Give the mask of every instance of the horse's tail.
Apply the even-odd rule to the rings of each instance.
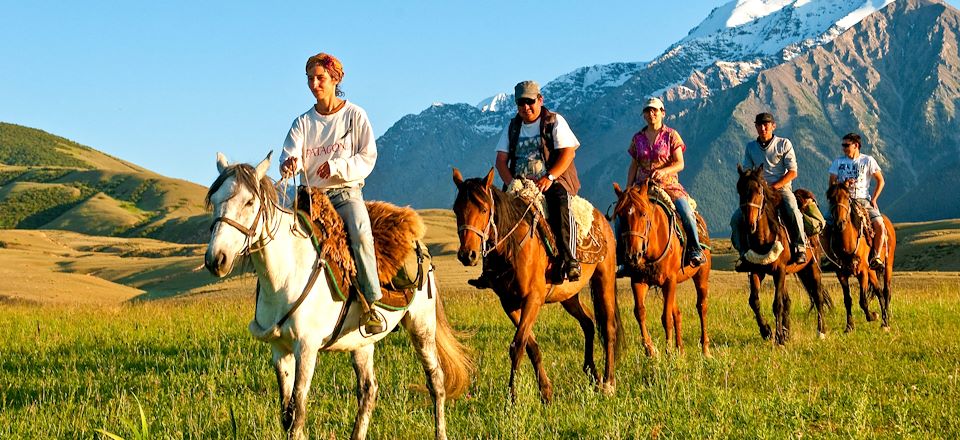
[[[473,361],[469,356],[467,348],[460,342],[459,338],[465,337],[467,333],[454,330],[447,320],[441,296],[437,291],[436,298],[436,345],[441,368],[444,374],[444,385],[447,397],[454,398],[464,393],[470,385],[470,381],[476,367]],[[434,279],[428,279],[428,282],[435,283]]]

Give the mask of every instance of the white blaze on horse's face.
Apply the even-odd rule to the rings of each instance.
[[[231,272],[237,257],[249,250],[249,246],[259,237],[265,222],[256,220],[261,212],[261,200],[253,189],[241,184],[234,175],[225,179],[218,190],[210,196],[214,221],[205,258],[205,265],[210,272],[219,277],[225,276]],[[256,167],[257,182],[264,175],[269,164],[269,156]],[[239,229],[223,219],[227,219],[237,224],[252,230],[253,236],[248,236]],[[222,173],[226,168],[226,158],[218,154],[218,169]]]
[[[252,239],[248,237],[238,229],[220,220],[213,227],[205,259],[205,265],[215,276],[222,277],[230,273],[238,256],[246,249]],[[253,225],[259,210],[259,200],[251,191],[239,184],[236,178],[232,177],[225,180],[219,190],[211,196],[214,218],[228,218],[248,227]]]

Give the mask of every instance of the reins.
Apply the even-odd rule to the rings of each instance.
[[[662,208],[668,220],[666,231],[666,244],[660,255],[653,260],[646,263],[649,265],[654,265],[662,261],[669,252],[672,244],[671,235],[675,226],[674,221],[674,216],[669,213],[667,207],[656,201],[651,201]],[[649,215],[644,217],[647,217],[646,226],[644,233],[637,232],[630,230],[622,232],[621,237],[633,236],[640,237],[643,243],[640,252],[646,258],[649,245],[649,237],[652,227],[652,221]]]
[[[517,229],[522,224],[524,219],[537,201],[533,199],[527,206],[525,210],[519,217],[516,224],[505,234],[501,237],[499,236],[495,221],[495,201],[493,195],[493,190],[488,188],[487,194],[490,196],[490,210],[486,227],[484,232],[466,222],[458,228],[458,234],[464,231],[469,231],[475,233],[482,238],[481,253],[484,258],[491,252],[496,249],[508,239]],[[524,242],[534,234],[535,225],[531,222],[530,226],[531,232],[529,236],[524,238]],[[488,242],[493,242],[493,246],[488,246]]]

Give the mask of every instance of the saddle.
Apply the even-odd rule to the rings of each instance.
[[[577,258],[581,263],[590,264],[600,263],[605,259],[606,241],[603,237],[602,226],[600,222],[595,222],[593,217],[594,207],[589,201],[581,197],[575,195],[570,197],[569,208],[574,214],[575,224],[571,224],[571,233],[576,234],[578,244],[576,252]],[[556,239],[547,220],[547,211],[544,198],[532,180],[519,178],[514,180],[506,190],[506,192],[528,203],[536,202],[538,214],[536,219],[541,238],[550,250],[554,250],[555,258]]]
[[[870,220],[869,213],[866,208],[851,198],[851,221],[854,226],[863,232],[863,234],[867,241],[867,243],[872,243],[875,233]]]
[[[671,197],[664,189],[657,185],[648,185],[648,197],[650,201],[660,206],[664,209],[668,217],[672,218],[672,223],[674,226],[674,231],[681,243],[686,254],[688,237],[680,221],[674,204]],[[709,247],[709,236],[705,222],[702,217],[696,211],[697,205],[694,199],[688,195],[688,201],[695,213],[697,231],[702,245]],[[686,255],[682,256],[686,259]]]
[[[366,205],[369,215],[374,238],[378,275],[383,294],[377,305],[390,309],[405,309],[413,299],[415,290],[422,288],[431,267],[430,256],[426,246],[422,242],[425,232],[425,227],[419,215],[411,207],[400,207],[383,201],[367,201]],[[342,289],[355,288],[356,267],[348,243],[348,237],[341,218],[323,192],[300,187],[297,202],[297,209],[310,221],[311,233],[325,253],[325,257],[330,263],[332,275]]]

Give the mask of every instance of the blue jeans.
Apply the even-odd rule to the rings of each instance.
[[[369,215],[364,203],[361,188],[343,188],[325,191],[337,212],[343,220],[357,269],[357,278],[359,289],[369,303],[379,300],[382,296],[377,269],[374,241]]]
[[[685,232],[688,240],[687,247],[690,248],[701,248],[696,223],[695,214],[686,197],[682,197],[673,201]]]

